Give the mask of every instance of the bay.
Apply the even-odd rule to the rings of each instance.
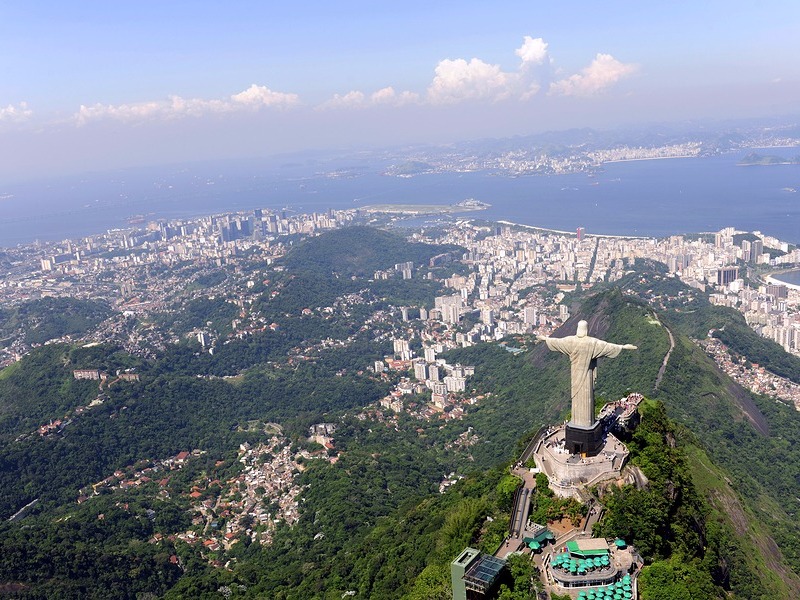
[[[795,270],[782,273],[773,274],[772,277],[774,279],[787,284],[800,287],[800,270]]]
[[[5,186],[0,186],[0,246],[11,246],[36,240],[58,240],[102,233],[109,229],[130,227],[129,220],[150,221],[265,208],[301,212],[356,208],[373,204],[450,204],[473,198],[492,205],[488,210],[460,215],[469,218],[509,221],[547,228],[573,231],[581,225],[590,234],[657,236],[716,230],[729,226],[748,231],[756,230],[792,243],[800,243],[800,194],[791,190],[800,190],[800,165],[737,166],[745,151],[715,157],[632,161],[607,164],[596,174],[509,177],[485,172],[424,174],[406,179],[381,175],[381,166],[360,166],[345,173],[315,173],[313,168],[301,164],[271,168],[251,163],[226,163],[135,170]]]

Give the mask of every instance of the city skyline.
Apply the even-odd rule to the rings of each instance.
[[[787,2],[771,2],[765,7],[717,2],[696,6],[644,6],[630,2],[545,7],[517,1],[494,6],[446,2],[431,6],[416,2],[380,7],[360,1],[328,6],[314,1],[303,6],[243,4],[225,8],[211,3],[121,6],[64,6],[50,1],[29,5],[11,1],[0,8],[3,83],[0,87],[0,148],[6,158],[0,168],[0,181],[168,162],[265,156],[311,149],[447,142],[480,137],[502,137],[570,127],[608,127],[677,120],[784,116],[794,113],[800,85],[800,68],[793,59],[800,44],[800,6]]]

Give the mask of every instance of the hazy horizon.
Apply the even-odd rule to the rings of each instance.
[[[487,137],[503,137],[579,127],[607,128],[684,120],[762,118],[796,114],[800,92],[800,66],[795,59],[800,45],[800,5],[781,1],[755,7],[715,1],[698,6],[646,6],[632,2],[543,7],[524,1],[491,6],[450,2],[377,7],[368,2],[306,3],[302,7],[251,3],[223,6],[204,2],[187,5],[146,2],[133,5],[69,6],[50,1],[33,4],[11,1],[0,7],[0,68],[4,74],[0,90],[0,182],[158,164],[273,156],[307,150],[440,143]]]

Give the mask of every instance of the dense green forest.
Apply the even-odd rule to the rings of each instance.
[[[303,309],[331,306],[345,295],[360,293],[374,301],[373,308],[396,306],[432,306],[434,297],[440,293],[441,285],[424,277],[428,273],[446,275],[450,271],[445,267],[428,267],[429,260],[436,255],[447,253],[458,257],[464,249],[454,246],[440,246],[407,242],[397,234],[366,227],[350,227],[310,239],[292,248],[281,261],[287,272],[272,283],[270,290],[278,293],[264,294],[264,299],[258,308],[268,318],[283,323],[287,317],[295,316]],[[412,261],[415,271],[412,280],[403,280],[398,272],[387,280],[371,280],[376,270],[393,270],[394,264]]]
[[[371,278],[376,270],[384,270],[398,263],[413,262],[415,268],[426,266],[431,257],[447,252],[455,252],[458,256],[464,250],[456,246],[441,246],[419,243],[410,243],[397,234],[370,227],[355,226],[336,230],[309,240],[293,248],[284,259],[283,263],[288,270],[308,273],[326,278],[333,274],[335,278],[366,277]]]
[[[56,298],[47,297],[42,299],[25,302],[13,308],[0,309],[0,344],[6,343],[15,337],[15,333],[22,332],[24,341],[29,344],[41,344],[48,340],[69,335],[82,335],[110,316],[112,312],[109,306],[103,302],[62,297]]]
[[[231,332],[231,322],[239,313],[239,308],[224,297],[216,296],[212,299],[207,297],[196,298],[188,302],[176,302],[171,312],[158,315],[157,320],[160,327],[168,327],[179,333],[185,333],[195,329],[205,329],[209,327],[222,334],[227,334]]]
[[[22,361],[0,371],[0,440],[8,441],[19,435],[30,431],[48,420],[62,417],[66,412],[90,401],[99,394],[98,381],[75,380],[72,375],[72,369],[87,368],[112,368],[126,362],[112,350],[106,347],[97,347],[93,349],[74,348],[64,345],[48,345],[33,351]],[[104,355],[101,363],[84,360],[88,355]]]
[[[0,587],[0,594],[13,598],[105,599],[110,598],[131,599],[159,596],[177,583],[183,573],[178,565],[169,560],[177,551],[171,543],[153,544],[147,542],[155,531],[167,524],[173,527],[184,525],[185,516],[172,504],[128,496],[123,504],[114,496],[102,496],[83,506],[52,516],[27,517],[24,527],[0,524],[0,558],[4,583]],[[158,519],[149,518],[147,510],[157,511]]]
[[[303,416],[320,420],[327,412],[362,406],[377,399],[387,391],[386,385],[367,378],[351,376],[337,377],[323,362],[298,366],[292,370],[254,370],[235,382],[176,374],[146,375],[141,382],[118,384],[106,391],[107,401],[75,417],[57,438],[32,435],[0,449],[0,486],[4,491],[0,503],[0,515],[7,516],[36,497],[55,502],[67,502],[74,499],[78,488],[103,478],[109,472],[143,458],[166,457],[187,449],[200,448],[220,454],[244,441],[248,435],[237,431],[237,425],[255,419],[280,422]],[[50,346],[34,353],[0,381],[0,398],[7,398],[32,382],[38,372],[48,372],[52,377],[37,383],[31,394],[42,420],[60,417],[65,409],[84,403],[97,392],[97,382],[75,381],[69,370],[60,365],[59,346]],[[31,417],[20,407],[6,417],[10,433],[19,434],[24,423],[31,430]]]
[[[650,564],[644,569],[641,580],[642,598],[648,600],[673,598],[700,599],[726,598],[730,592],[741,598],[771,597],[777,590],[773,588],[765,588],[753,566],[747,562],[741,544],[737,541],[733,527],[712,511],[708,502],[700,494],[692,478],[692,466],[680,442],[676,426],[667,418],[663,403],[647,402],[641,406],[642,421],[630,439],[625,440],[631,452],[631,462],[642,470],[650,482],[644,490],[630,485],[619,488],[615,487],[601,498],[608,511],[605,517],[596,527],[595,534],[607,537],[619,537],[634,545]]]

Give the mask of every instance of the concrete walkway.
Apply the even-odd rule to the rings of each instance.
[[[494,555],[499,558],[504,558],[510,553],[526,549],[523,540],[525,536],[530,506],[530,500],[536,487],[535,474],[530,469],[514,465],[511,470],[512,474],[522,479],[523,484],[517,494],[514,508],[511,517],[509,534]]]

